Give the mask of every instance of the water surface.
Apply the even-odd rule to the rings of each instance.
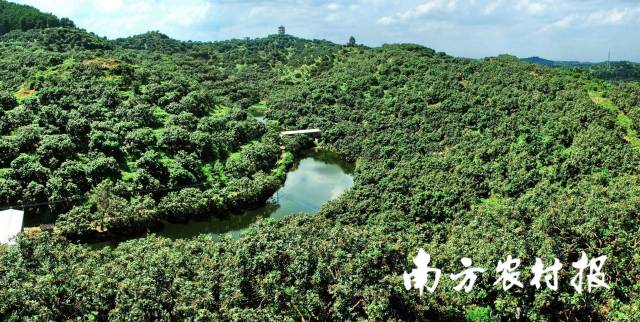
[[[353,178],[351,174],[353,170],[353,166],[339,159],[335,154],[325,150],[314,149],[307,152],[296,167],[289,172],[283,187],[276,192],[265,206],[254,210],[246,211],[240,214],[230,214],[223,218],[213,217],[205,221],[194,221],[184,224],[166,223],[158,235],[175,239],[192,237],[202,234],[209,234],[217,237],[230,233],[234,238],[238,238],[243,231],[258,220],[268,218],[279,218],[298,213],[315,213],[328,201],[336,198],[347,189],[353,185]]]

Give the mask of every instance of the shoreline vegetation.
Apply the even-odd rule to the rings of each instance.
[[[0,207],[27,204],[27,217],[56,223],[52,233],[22,234],[14,247],[0,246],[0,320],[15,321],[210,321],[359,320],[404,321],[429,320],[640,321],[640,229],[640,153],[636,145],[640,128],[640,83],[595,77],[612,73],[570,67],[549,67],[525,63],[510,55],[477,59],[458,58],[415,44],[391,44],[370,48],[351,41],[345,45],[284,35],[206,43],[176,41],[156,31],[112,41],[75,27],[47,25],[50,18],[32,8],[12,7],[9,19],[0,14],[5,27],[0,38]],[[281,130],[322,128],[316,145],[336,152],[345,162],[355,162],[352,187],[311,216],[297,215],[253,224],[238,240],[205,236],[180,240],[148,236],[97,249],[72,242],[100,231],[126,236],[159,220],[181,220],[246,208],[263,202],[280,186],[299,152],[314,145],[310,138],[278,136]],[[432,265],[447,272],[460,272],[460,257],[472,258],[474,266],[490,268],[510,255],[528,264],[536,261],[572,263],[582,251],[594,256],[609,256],[603,269],[610,288],[577,294],[567,283],[576,273],[568,266],[559,273],[559,290],[524,288],[503,292],[492,270],[480,276],[472,293],[455,292],[453,281],[443,278],[435,293],[420,297],[404,288],[402,273],[415,267],[412,260],[420,248],[432,255]],[[521,266],[521,281],[531,281],[531,271]],[[264,110],[264,123],[249,114]],[[621,70],[625,80],[636,72]]]
[[[140,223],[136,226],[129,225],[125,228],[116,227],[114,233],[99,226],[94,229],[80,233],[74,231],[70,233],[54,227],[53,233],[63,235],[67,238],[77,242],[90,243],[112,241],[124,241],[158,231],[163,227],[163,221],[175,223],[186,222],[193,220],[202,220],[210,217],[233,216],[238,214],[245,210],[255,209],[265,205],[269,196],[273,195],[283,184],[288,170],[295,162],[292,152],[283,152],[276,165],[267,176],[260,174],[247,184],[257,186],[248,194],[238,198],[237,191],[230,190],[227,195],[210,195],[205,191],[203,195],[197,190],[190,188],[180,190],[176,193],[170,192],[156,207],[158,215],[149,219],[149,221]],[[266,180],[270,184],[262,185],[255,185],[260,180]],[[63,217],[61,221],[63,225],[67,221],[74,221]],[[100,198],[113,199],[113,195]],[[166,203],[176,203],[169,208]],[[146,211],[153,211],[153,208],[147,208]]]

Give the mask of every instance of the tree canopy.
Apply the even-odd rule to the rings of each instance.
[[[0,36],[12,30],[20,30],[24,31],[36,28],[38,29],[54,27],[74,27],[74,23],[70,20],[66,18],[59,19],[59,18],[51,14],[43,13],[33,7],[25,5],[21,5],[6,1],[0,0]]]
[[[347,46],[285,35],[215,42],[180,42],[156,32],[111,41],[72,27],[14,30],[0,38],[0,207],[26,206],[28,216],[49,216],[55,225],[53,232],[21,236],[16,247],[0,247],[0,318],[7,320],[407,320],[628,320],[640,319],[640,258],[637,253],[640,204],[640,109],[638,82],[607,82],[586,70],[532,65],[506,55],[476,60],[453,57],[419,45]],[[239,239],[212,240],[209,236],[174,241],[146,234],[162,221],[226,215],[264,203],[283,182],[288,168],[308,141],[278,138],[279,130],[295,128],[323,128],[319,142],[355,165],[355,186],[314,214],[258,222]],[[563,270],[561,290],[527,288],[504,293],[492,268],[509,254],[532,264],[537,256],[547,263],[557,256],[568,267],[582,252],[609,256],[604,269],[611,288],[577,295],[570,287],[571,269]],[[431,253],[434,265],[448,272],[460,271],[459,258],[468,257],[487,270],[471,293],[456,293],[446,278],[436,292],[422,297],[403,288],[402,273],[413,268],[412,258],[421,247]],[[103,236],[127,240],[112,247],[92,247],[85,242]],[[250,111],[263,110],[269,122],[257,122]],[[523,266],[523,280],[532,278]]]

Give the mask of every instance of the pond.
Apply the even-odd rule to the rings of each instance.
[[[255,119],[259,122],[265,124],[266,124],[267,120],[265,116],[255,116]]]
[[[297,165],[288,174],[283,187],[279,189],[264,207],[238,214],[231,214],[223,218],[213,217],[205,221],[192,221],[185,224],[165,223],[163,228],[156,235],[175,239],[193,237],[202,234],[208,234],[218,237],[230,233],[233,238],[238,238],[244,230],[260,219],[271,218],[279,218],[298,213],[316,213],[328,201],[336,198],[354,184],[352,174],[353,165],[344,162],[334,153],[319,149],[313,149],[304,153],[303,157]]]
[[[268,120],[266,117],[264,108],[251,108],[249,109],[249,113],[254,119],[255,117],[256,121],[261,123],[266,124]]]

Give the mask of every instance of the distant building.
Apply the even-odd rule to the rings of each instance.
[[[281,25],[281,26],[278,27],[278,34],[281,35],[285,35],[286,31],[285,32],[285,27]]]

